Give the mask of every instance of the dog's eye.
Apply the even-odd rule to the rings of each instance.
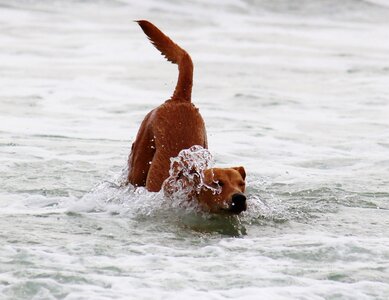
[[[224,182],[220,180],[218,181],[218,185],[222,187],[223,185],[224,187]]]

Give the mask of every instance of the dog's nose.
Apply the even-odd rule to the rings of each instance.
[[[246,198],[247,197],[243,194],[241,193],[237,193],[232,195],[232,203],[231,201],[230,211],[236,214],[238,214],[247,209]]]

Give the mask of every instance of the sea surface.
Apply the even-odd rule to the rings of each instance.
[[[389,1],[383,0],[239,0],[209,1],[147,0],[137,1],[105,0],[0,0],[0,299],[307,299],[389,299]],[[149,19],[191,54],[195,66],[193,100],[205,119],[211,153],[217,166],[244,166],[247,173],[248,210],[239,217],[226,217],[199,213],[168,201],[160,194],[121,185],[131,144],[145,114],[171,96],[176,82],[177,67],[165,61],[133,20]]]

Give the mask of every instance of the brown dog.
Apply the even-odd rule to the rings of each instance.
[[[128,182],[137,187],[144,186],[150,191],[155,192],[160,191],[163,183],[169,175],[170,163],[170,158],[176,157],[181,150],[189,148],[194,145],[199,145],[207,149],[207,137],[204,122],[198,110],[191,102],[191,97],[193,78],[193,63],[188,53],[176,44],[156,27],[148,21],[142,20],[137,22],[155,47],[172,63],[178,64],[179,72],[178,81],[172,97],[164,103],[147,114],[141,125],[128,160]],[[195,196],[206,210],[213,212],[228,212],[238,214],[246,209],[245,184],[245,172],[243,167],[225,169],[217,168],[206,170],[204,174],[205,183],[209,186],[221,186],[221,192],[215,194],[205,187]]]

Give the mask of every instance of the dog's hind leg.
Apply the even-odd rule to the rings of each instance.
[[[170,161],[169,157],[161,157],[161,155],[156,154],[153,159],[147,178],[146,183],[146,187],[149,191],[154,192],[158,192],[161,188],[165,180],[169,175],[170,165]]]
[[[149,172],[150,166],[155,154],[155,143],[153,134],[149,124],[149,120],[151,113],[149,113],[145,118],[142,123],[135,141],[132,145],[131,153],[128,160],[128,182],[136,187],[141,186],[146,186],[147,177]]]

